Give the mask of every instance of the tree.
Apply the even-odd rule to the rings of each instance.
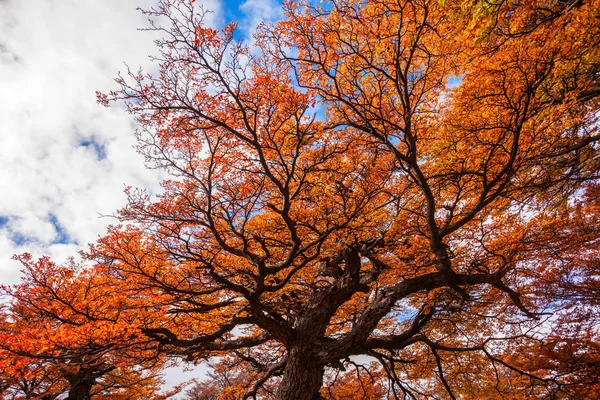
[[[210,370],[206,379],[196,382],[193,386],[188,389],[185,400],[218,400],[229,399],[233,400],[237,399],[252,387],[253,382],[260,370],[260,365],[256,361],[254,366],[250,363],[248,358],[241,355],[234,354],[222,358],[215,362],[207,363]],[[272,387],[257,387],[256,394],[265,399],[274,399]],[[259,394],[257,389],[261,389]]]
[[[256,33],[256,49],[246,46],[230,23],[221,31],[204,26],[205,11],[188,1],[164,0],[146,14],[170,23],[170,27],[152,26],[162,34],[157,75],[133,73],[117,78],[121,90],[98,97],[103,104],[123,99],[139,123],[138,148],[151,168],[164,168],[173,178],[163,183],[164,192],[155,199],[142,190],[128,189],[129,203],[118,215],[124,225],[114,227],[88,252],[88,259],[105,269],[124,292],[137,294],[154,316],[140,321],[141,331],[167,353],[192,361],[235,354],[253,371],[246,398],[275,383],[278,399],[319,399],[325,374],[346,367],[355,356],[377,361],[388,379],[387,396],[409,398],[437,396],[476,398],[477,382],[487,393],[535,398],[569,395],[568,386],[579,379],[577,368],[564,376],[560,353],[546,351],[553,369],[515,362],[516,352],[555,341],[553,313],[560,316],[570,306],[564,296],[538,290],[548,282],[581,295],[581,310],[596,306],[584,296],[597,288],[596,262],[583,265],[574,286],[563,261],[598,249],[597,219],[582,242],[574,222],[563,219],[591,200],[583,193],[594,189],[598,176],[598,116],[600,64],[599,1],[453,2],[419,0],[381,1],[337,0],[317,7],[308,2],[285,2],[286,18],[274,26],[261,26]],[[584,349],[581,338],[569,337],[570,345]],[[598,343],[597,333],[589,332],[584,341]]]
[[[60,397],[64,392],[68,392],[68,399],[74,400],[101,399],[164,399],[170,394],[159,394],[161,379],[158,373],[164,362],[156,353],[155,347],[139,333],[133,311],[101,272],[95,268],[81,269],[74,265],[64,267],[56,265],[46,257],[34,261],[28,253],[15,258],[24,264],[22,283],[5,289],[11,297],[10,306],[3,312],[0,333],[1,369],[7,392],[15,398],[29,398],[52,399]]]
[[[12,353],[4,351],[0,351],[0,399],[5,400],[28,399],[53,400],[59,397],[59,395],[67,390],[64,382],[60,376],[56,376],[56,372],[51,366],[42,361],[21,356],[17,356]]]
[[[338,370],[331,379],[327,387],[321,390],[322,397],[326,399],[337,400],[356,400],[360,399],[367,400],[372,400],[389,398],[389,394],[381,383],[381,369],[376,365],[360,365],[355,363],[352,370],[342,373]]]

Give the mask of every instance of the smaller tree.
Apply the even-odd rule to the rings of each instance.
[[[258,398],[265,399],[276,399],[276,389],[281,377],[281,372],[277,371],[270,375],[273,379],[267,383],[267,379],[258,379],[264,374],[268,372],[267,360],[238,352],[233,356],[229,355],[219,359],[218,362],[209,362],[210,371],[207,378],[197,382],[187,391],[185,400],[232,400]],[[383,374],[374,364],[367,367],[347,360],[346,365],[349,369],[341,364],[336,368],[329,369],[326,375],[324,386],[321,392],[321,398],[329,400],[375,400],[387,398],[388,390],[381,385]]]
[[[164,361],[158,357],[153,344],[142,336],[135,324],[135,310],[127,308],[124,300],[115,292],[112,281],[98,268],[81,269],[73,265],[63,267],[55,264],[46,257],[34,261],[28,253],[15,258],[24,264],[22,283],[4,290],[11,298],[10,305],[4,312],[0,336],[0,347],[5,355],[3,369],[11,390],[24,396],[41,396],[51,400],[67,390],[70,400],[87,400],[91,397],[117,399],[121,398],[138,399],[161,398],[158,391],[161,381],[159,373]]]
[[[58,398],[61,393],[67,391],[66,383],[62,377],[58,375],[52,365],[44,361],[23,356],[19,356],[15,354],[4,350],[0,350],[0,400],[15,400],[28,399],[51,400]]]
[[[197,382],[188,390],[186,400],[233,400],[253,398],[275,399],[276,383],[281,375],[280,371],[270,366],[274,357],[273,354],[247,351],[243,352],[237,351],[232,354],[224,356],[208,363],[210,370],[206,379]],[[260,377],[264,375],[275,380],[267,383],[267,379]]]
[[[321,391],[321,395],[324,399],[331,400],[376,400],[388,398],[388,391],[381,383],[383,374],[379,366],[374,363],[372,365],[366,366],[352,362],[346,363],[353,368],[346,371],[346,367],[342,369],[346,372],[337,371]]]

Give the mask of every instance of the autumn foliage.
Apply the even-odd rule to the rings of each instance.
[[[62,267],[54,264],[46,257],[34,262],[28,254],[17,257],[24,266],[22,283],[7,290],[13,300],[9,308],[3,311],[3,322],[0,330],[2,383],[8,398],[30,398],[53,399],[58,398],[65,392],[69,392],[69,399],[86,399],[92,397],[96,399],[162,399],[168,397],[167,393],[159,395],[161,382],[160,369],[165,363],[156,353],[155,345],[139,334],[139,323],[135,321],[134,310],[128,309],[113,281],[96,268],[81,269],[74,265]]]
[[[383,1],[284,2],[285,18],[277,24],[258,26],[250,46],[231,23],[219,30],[205,25],[206,12],[192,1],[164,0],[145,14],[167,25],[152,25],[161,35],[155,75],[129,71],[116,79],[121,90],[99,95],[100,103],[123,102],[138,121],[138,148],[150,168],[163,168],[171,177],[157,196],[129,187],[127,206],[118,212],[119,222],[85,252],[86,266],[78,270],[20,256],[26,268],[23,284],[7,290],[14,300],[5,312],[1,340],[4,364],[2,382],[14,392],[27,380],[40,393],[74,389],[68,375],[93,369],[96,390],[126,376],[154,377],[165,360],[212,364],[210,378],[187,392],[188,399],[388,399],[446,398],[479,399],[592,399],[600,391],[599,274],[600,207],[599,202],[600,2],[596,0],[468,1],[409,0]],[[113,384],[134,391],[141,385]]]

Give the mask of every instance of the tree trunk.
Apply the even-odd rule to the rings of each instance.
[[[290,351],[282,380],[277,391],[277,400],[316,400],[321,398],[320,391],[323,383],[324,365],[319,363],[310,356],[310,350],[301,348],[294,348]]]
[[[68,394],[68,397],[64,400],[91,400],[91,389],[94,383],[94,380],[80,380],[72,384]]]

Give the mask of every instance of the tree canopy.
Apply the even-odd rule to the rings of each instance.
[[[138,149],[150,168],[162,168],[170,175],[158,197],[136,188],[127,189],[128,205],[116,214],[120,221],[85,252],[88,267],[78,271],[21,256],[29,274],[22,285],[9,291],[15,297],[2,325],[2,352],[35,358],[41,364],[69,358],[69,367],[122,368],[142,362],[132,373],[151,374],[167,359],[214,363],[213,373],[205,385],[187,393],[189,398],[359,399],[476,398],[503,399],[591,399],[600,389],[599,282],[600,242],[599,128],[600,82],[600,0],[473,1],[405,0],[338,0],[322,3],[286,1],[283,21],[258,26],[252,39],[240,36],[233,22],[218,30],[205,25],[206,11],[191,0],[163,0],[146,12],[163,38],[157,41],[156,73],[130,72],[116,78],[121,90],[98,95],[100,103],[124,102],[139,124]],[[28,375],[40,380],[50,369],[30,363]],[[37,335],[24,350],[12,338],[26,334]]]

